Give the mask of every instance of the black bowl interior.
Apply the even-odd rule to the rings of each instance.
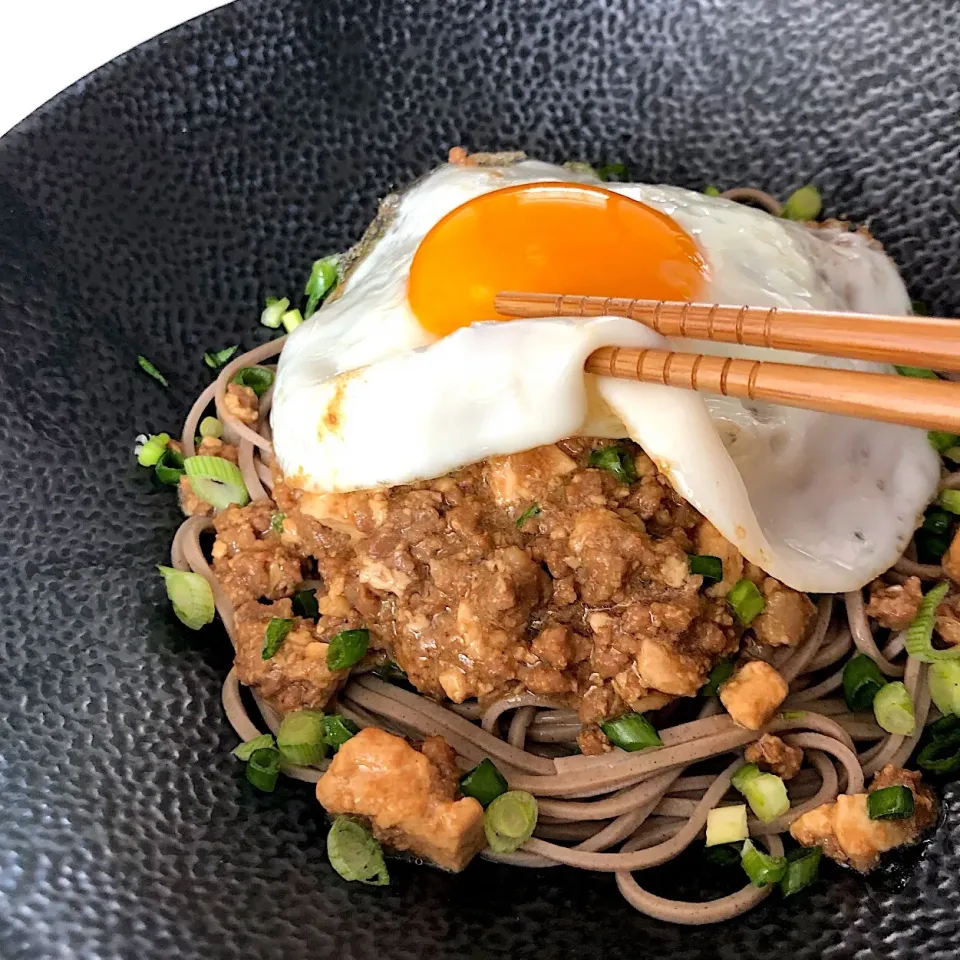
[[[810,179],[821,187],[829,212],[867,223],[903,267],[913,295],[941,313],[957,309],[958,213],[953,203],[960,149],[960,8],[949,0],[784,0],[775,4],[724,0],[423,0],[419,3],[241,0],[122,56],[44,106],[0,142],[0,418],[6,451],[0,497],[3,622],[0,638],[0,953],[6,958],[437,957],[945,957],[958,955],[960,794],[946,788],[947,824],[894,878],[859,879],[834,868],[810,895],[769,903],[740,920],[703,930],[672,927],[635,914],[619,899],[611,876],[474,866],[461,877],[399,863],[386,890],[342,884],[325,862],[323,818],[307,787],[284,783],[272,797],[252,793],[228,752],[236,743],[218,704],[230,651],[219,628],[188,634],[169,614],[153,564],[164,559],[179,517],[170,495],[153,487],[131,456],[136,433],[174,428],[207,380],[204,349],[267,339],[257,320],[264,295],[297,290],[311,259],[354,241],[388,189],[426,171],[455,143],[479,150],[519,148],[546,159],[627,160],[634,178],[689,186],[755,184],[781,195]],[[714,882],[694,856],[648,877],[651,888],[696,894]],[[166,391],[135,367],[142,352],[170,376]]]

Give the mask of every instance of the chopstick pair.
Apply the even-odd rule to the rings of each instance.
[[[494,303],[499,314],[516,317],[589,316],[616,315],[639,321],[664,336],[797,351],[940,370],[960,371],[960,321],[941,318],[875,315],[535,293],[505,292],[498,294]],[[960,384],[947,381],[651,349],[604,347],[593,352],[584,364],[587,372],[814,410],[931,429],[960,433]]]

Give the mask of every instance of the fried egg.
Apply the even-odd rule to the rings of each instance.
[[[678,490],[754,563],[795,589],[818,592],[855,590],[891,566],[901,554],[937,484],[940,466],[925,431],[585,374],[582,363],[600,345],[645,346],[770,359],[773,351],[684,341],[673,344],[638,323],[617,317],[501,321],[491,306],[497,289],[517,289],[898,314],[909,313],[910,301],[892,261],[860,234],[827,227],[811,229],[732,202],[665,185],[605,184],[563,168],[528,160],[504,167],[444,165],[411,188],[395,204],[372,247],[347,276],[337,297],[290,335],[280,359],[271,418],[276,456],[285,477],[311,495],[387,486],[432,478],[491,456],[514,453],[573,435],[634,438]],[[883,371],[883,365],[776,352],[789,362]]]

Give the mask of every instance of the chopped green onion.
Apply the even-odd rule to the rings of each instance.
[[[784,218],[799,221],[806,221],[815,220],[820,214],[822,210],[822,202],[819,190],[812,183],[796,189],[784,202],[781,215]]]
[[[723,578],[723,570],[721,558],[709,555],[691,555],[689,558],[689,572],[693,575],[699,575],[703,577],[705,581],[720,582]]]
[[[265,631],[265,636],[261,654],[263,660],[271,659],[277,652],[296,623],[294,619],[273,617],[269,622]]]
[[[242,473],[237,465],[221,457],[201,456],[188,457],[184,465],[185,471],[190,480],[191,489],[196,496],[218,509],[224,509],[233,504],[242,506],[248,503],[250,498],[244,482]]]
[[[285,519],[285,514],[278,511],[272,514],[270,524],[270,530],[274,533],[278,534],[282,533],[283,527],[283,523]]]
[[[733,843],[704,848],[704,853],[707,859],[719,866],[727,867],[735,864],[739,865],[741,861],[740,843]]]
[[[848,709],[853,712],[864,711],[870,709],[879,690],[888,682],[875,662],[865,654],[856,654],[843,668],[843,694]]]
[[[720,686],[728,680],[732,674],[734,667],[733,661],[729,659],[724,659],[717,662],[712,669],[705,684],[700,691],[700,696],[712,696],[714,697],[718,695]]]
[[[389,876],[380,845],[367,828],[343,815],[336,818],[327,837],[327,853],[331,866],[343,879],[373,885],[388,885]]]
[[[789,721],[799,719],[803,717],[806,711],[801,710],[791,710],[789,711],[784,711],[780,713],[780,719]]]
[[[912,311],[914,315],[926,316],[929,315],[929,310],[924,302],[917,300],[912,300],[911,303]]]
[[[943,452],[942,456],[950,460],[955,463],[960,463],[960,446],[953,446]]]
[[[721,192],[718,187],[712,184],[709,184],[704,188],[703,193],[708,196],[717,197],[721,196]]]
[[[575,173],[582,174],[599,178],[596,169],[590,164],[583,161],[566,161],[563,166]]]
[[[904,684],[898,680],[886,684],[876,695],[873,702],[874,715],[879,726],[891,734],[906,736],[912,734],[915,728],[915,718],[912,698]]]
[[[506,793],[508,789],[507,781],[497,767],[488,758],[484,758],[480,763],[461,777],[460,782],[461,793],[465,796],[475,798],[485,807],[489,806],[496,798]]]
[[[533,504],[525,510],[523,512],[516,521],[516,525],[518,529],[521,528],[526,521],[538,515],[542,512],[541,507],[537,504]]]
[[[351,738],[359,732],[359,727],[352,721],[338,714],[325,714],[323,718],[323,742],[334,750],[338,749]]]
[[[925,732],[931,739],[938,740],[952,737],[960,733],[960,716],[951,715],[947,715],[940,718],[927,726]]]
[[[785,874],[787,869],[787,861],[785,857],[772,856],[761,851],[748,839],[744,842],[741,852],[741,865],[751,881],[757,887],[762,888],[779,882]]]
[[[635,712],[627,712],[611,720],[602,722],[600,726],[605,735],[617,746],[626,751],[631,752],[639,751],[657,746],[661,746],[663,742],[653,725],[646,718],[643,714]]]
[[[288,298],[281,298],[267,297],[265,303],[265,307],[262,312],[260,320],[261,324],[274,330],[280,326],[284,312],[289,308],[290,302]]]
[[[294,764],[305,766],[316,766],[326,756],[327,746],[323,738],[323,713],[311,710],[301,710],[287,714],[283,719],[277,735],[277,746],[284,758]]]
[[[332,671],[347,669],[359,662],[366,654],[369,644],[369,629],[356,629],[341,632],[331,639],[327,653],[327,666]]]
[[[232,754],[241,760],[248,761],[254,752],[260,749],[273,748],[275,745],[274,737],[270,734],[264,734],[242,743],[232,751]]]
[[[155,474],[158,480],[162,483],[175,486],[179,484],[180,479],[185,473],[185,460],[182,454],[177,450],[167,447],[161,455],[155,466]]]
[[[938,661],[930,666],[928,677],[931,697],[934,703],[943,715],[960,715],[960,661]]]
[[[928,439],[931,444],[938,453],[942,453],[956,445],[960,438],[955,434],[945,431],[932,430],[928,432]]]
[[[373,671],[376,676],[385,682],[396,684],[404,684],[409,683],[408,675],[397,663],[391,660],[388,660],[379,666]]]
[[[239,345],[234,345],[220,350],[205,352],[203,356],[204,363],[209,367],[213,369],[218,369],[227,363],[228,360],[236,353]]]
[[[308,589],[295,592],[292,601],[292,605],[294,614],[306,619],[317,620],[319,617],[319,609],[318,602],[316,598],[316,589]]]
[[[932,663],[940,661],[957,659],[960,655],[960,645],[952,646],[946,649],[934,649],[931,643],[937,609],[940,603],[946,596],[950,589],[948,581],[943,581],[933,588],[923,597],[914,620],[906,630],[905,645],[908,654],[923,662]]]
[[[928,733],[933,734],[933,738],[924,747],[917,756],[917,765],[923,770],[930,773],[944,775],[951,775],[960,771],[960,729],[955,728],[952,732],[942,733],[938,736],[932,732],[944,720],[956,720],[953,716],[943,718],[928,729]]]
[[[937,500],[939,505],[952,514],[960,514],[960,490],[952,489],[948,489],[941,492]]]
[[[172,604],[174,613],[180,621],[190,629],[197,630],[213,621],[215,613],[215,605],[212,590],[209,583],[199,574],[160,565],[156,567],[163,577],[168,597]]]
[[[913,378],[939,380],[938,375],[929,369],[912,366],[895,365],[895,369],[899,375]]]
[[[304,292],[308,298],[304,312],[308,319],[315,311],[319,303],[335,286],[338,280],[339,258],[337,254],[314,261]]]
[[[140,442],[135,450],[139,465],[146,467],[156,466],[167,447],[170,437],[166,432],[158,435],[151,435]]]
[[[252,753],[247,763],[246,774],[248,781],[255,787],[264,792],[273,792],[278,778],[281,759],[280,751],[272,747],[258,749]]]
[[[943,555],[947,552],[950,546],[951,540],[948,536],[939,536],[931,534],[921,529],[916,532],[914,541],[916,546],[918,562],[935,565],[941,564]]]
[[[282,324],[287,333],[291,333],[305,321],[299,309],[292,309],[285,312],[281,318]]]
[[[597,173],[601,180],[605,181],[624,182],[629,179],[629,172],[626,164],[619,162],[615,162],[602,165],[598,168]]]
[[[871,792],[867,797],[868,815],[871,820],[906,819],[914,814],[914,797],[912,791],[905,785],[894,785]]]
[[[169,387],[169,383],[154,364],[142,355],[137,355],[137,361],[141,369],[165,387]]]
[[[233,383],[251,388],[257,397],[261,397],[270,387],[274,380],[274,373],[270,370],[263,367],[246,367],[239,370],[232,379]]]
[[[744,796],[758,819],[764,823],[768,823],[787,812],[791,806],[784,780],[774,774],[761,772],[755,764],[749,763],[739,768],[731,780],[731,785]]]
[[[790,896],[799,892],[814,883],[818,876],[818,869],[822,854],[822,847],[818,846],[796,848],[788,853],[786,871],[780,882],[781,891],[784,896]]]
[[[633,458],[626,449],[619,445],[613,445],[607,447],[594,450],[590,453],[588,460],[588,466],[606,470],[612,474],[622,483],[628,485],[638,480]]]
[[[926,511],[921,529],[932,534],[939,535],[944,535],[949,534],[953,521],[949,513],[941,509],[931,507]]]
[[[748,830],[746,805],[739,804],[730,806],[713,808],[708,812],[706,826],[706,847],[740,842],[747,839],[749,835]]]
[[[211,438],[218,439],[222,437],[223,433],[223,424],[215,417],[205,417],[200,423],[199,428],[200,436],[204,438]]]
[[[484,816],[484,828],[489,848],[499,854],[513,853],[532,836],[537,821],[538,811],[537,801],[531,794],[524,791],[508,791],[495,798],[486,809]]]
[[[748,626],[756,616],[763,612],[766,602],[756,585],[750,580],[742,579],[731,589],[726,598],[734,613],[744,626]]]

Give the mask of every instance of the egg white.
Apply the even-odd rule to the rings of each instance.
[[[430,228],[447,213],[476,196],[518,182],[591,179],[551,165],[529,161],[506,168],[443,166],[405,193],[381,238],[345,282],[340,296],[291,334],[281,357],[271,413],[275,452],[284,475],[310,492],[322,493],[400,484],[438,476],[491,455],[513,453],[576,434],[636,439],[681,493],[753,562],[796,589],[835,593],[857,588],[888,568],[900,556],[936,486],[940,465],[923,431],[765,404],[748,404],[675,389],[583,374],[584,359],[600,345],[668,346],[668,340],[625,318],[563,319],[476,324],[439,340],[420,326],[406,301],[406,284],[415,250]],[[860,235],[830,228],[813,230],[734,203],[672,187],[608,183],[609,187],[670,215],[693,237],[710,268],[704,298],[717,302],[906,314],[910,301],[893,264]],[[674,348],[765,358],[773,351],[686,342]],[[836,360],[834,367],[882,370],[880,365]],[[825,359],[789,353],[792,362],[823,364]]]

